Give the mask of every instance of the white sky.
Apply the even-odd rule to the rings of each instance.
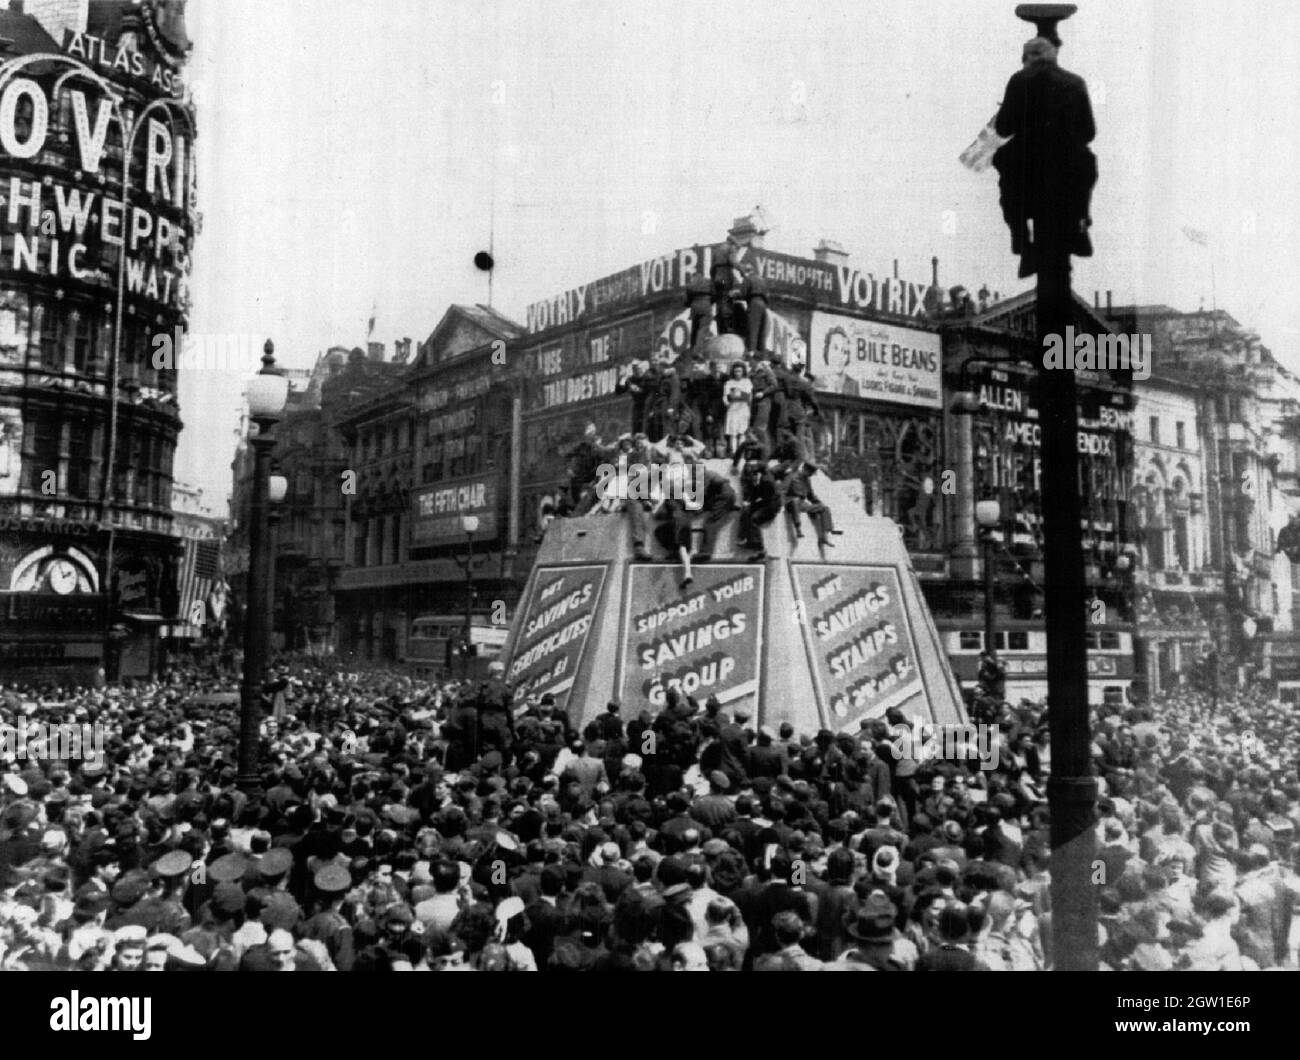
[[[199,95],[200,199],[206,222],[195,254],[193,333],[273,336],[281,364],[306,368],[330,344],[362,345],[372,305],[378,303],[376,339],[425,338],[451,302],[487,302],[487,281],[471,265],[495,218],[495,307],[521,321],[526,303],[683,246],[721,239],[733,218],[760,203],[773,227],[767,246],[806,257],[820,237],[839,240],[863,269],[927,281],[936,254],[942,284],[1021,291],[997,202],[996,173],[970,174],[956,160],[995,109],[1032,28],[1015,17],[1010,0],[757,0],[714,7],[690,0],[619,3],[494,0],[194,0],[187,20],[197,48],[188,74]],[[1300,5],[1287,0],[1248,2],[1110,0],[1087,3],[1062,28],[1061,63],[1089,83],[1098,127],[1093,259],[1075,259],[1075,289],[1086,298],[1109,289],[1117,303],[1162,302],[1186,311],[1211,304],[1209,252],[1184,238],[1183,225],[1211,234],[1218,305],[1255,329],[1284,363],[1299,369],[1300,194]],[[240,397],[238,376],[197,371],[182,379],[183,432],[176,473],[224,505]]]

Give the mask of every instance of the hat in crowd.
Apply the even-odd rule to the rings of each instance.
[[[846,917],[845,932],[852,938],[860,942],[871,944],[878,944],[892,941],[894,937],[897,912],[892,902],[881,892],[877,891],[870,894],[859,908]]]
[[[228,916],[233,916],[243,911],[245,907],[246,901],[244,892],[238,884],[230,881],[221,881],[215,886],[211,900],[212,908],[216,911]]]
[[[9,773],[4,775],[3,779],[5,785],[10,792],[18,797],[22,797],[28,794],[28,785],[22,778],[15,774]]]
[[[260,876],[267,879],[273,879],[284,875],[289,872],[293,864],[293,854],[285,847],[273,847],[261,856],[257,864],[257,869]]]
[[[181,850],[172,850],[158,858],[151,866],[151,873],[155,876],[166,879],[174,879],[183,875],[190,869],[194,859],[188,852]]]
[[[703,844],[702,851],[706,857],[714,857],[722,855],[731,849],[728,843],[724,840],[720,838],[712,838]]]
[[[110,904],[109,896],[99,889],[92,889],[77,896],[74,906],[74,913],[89,918],[107,910]]]
[[[228,853],[214,860],[208,867],[208,874],[211,879],[220,882],[237,881],[243,879],[249,866],[248,860],[238,853]]]
[[[759,735],[770,740],[774,741],[778,738],[777,733],[773,730],[771,726],[764,725],[759,728]]]
[[[148,937],[149,931],[144,925],[130,924],[118,928],[113,933],[113,940],[116,947],[125,944],[143,944]]]
[[[600,849],[602,860],[609,863],[618,861],[621,856],[621,852],[617,843],[611,841],[603,844]]]
[[[731,785],[728,777],[720,770],[714,770],[709,775],[708,779],[710,784],[721,791],[729,790]]]
[[[749,712],[743,709],[736,709],[733,713],[733,718],[736,724],[743,724],[751,719],[751,716]]]
[[[113,901],[120,907],[124,908],[129,907],[140,901],[148,891],[149,883],[147,877],[138,872],[134,871],[123,875],[113,885],[110,893]]]
[[[280,928],[291,930],[297,925],[302,915],[302,911],[296,900],[286,892],[278,891],[266,896],[260,914],[261,923],[269,929]]]
[[[352,884],[351,876],[347,869],[337,864],[329,864],[318,870],[313,877],[313,882],[317,890],[327,894],[337,894],[349,890]]]

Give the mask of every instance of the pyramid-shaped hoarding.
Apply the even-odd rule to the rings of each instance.
[[[763,530],[767,561],[746,563],[747,551],[738,548],[738,516],[721,533],[712,562],[694,566],[694,584],[683,590],[678,562],[635,562],[627,519],[609,514],[555,520],[548,529],[505,648],[507,679],[516,686],[516,705],[550,692],[579,727],[603,711],[611,698],[619,700],[624,718],[662,707],[663,687],[675,680],[701,702],[715,694],[727,711],[745,706],[758,726],[791,722],[798,731],[857,731],[861,719],[877,717],[896,705],[910,718],[948,725],[966,722],[963,703],[895,522],[865,514],[847,487],[818,474],[813,481],[819,498],[831,508],[839,534],[822,556],[806,516],[801,539],[783,514]],[[710,469],[728,474],[728,462],[710,461]]]

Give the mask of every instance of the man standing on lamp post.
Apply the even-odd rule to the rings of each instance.
[[[1035,393],[1041,427],[1044,594],[1052,773],[1047,789],[1051,814],[1052,966],[1059,970],[1096,970],[1098,962],[1098,898],[1090,876],[1095,854],[1096,783],[1092,772],[1085,630],[1086,585],[1081,528],[1083,516],[1077,445],[1078,415],[1076,379],[1073,370],[1047,368],[1046,363],[1036,372]],[[1059,68],[1057,24],[1077,10],[1070,4],[1026,4],[1016,7],[1017,16],[1036,25],[1038,35],[1023,48],[1023,68],[1010,78],[995,124],[998,135],[1012,138],[993,157],[1000,176],[1004,218],[1010,227],[1013,251],[1021,256],[1020,276],[1038,275],[1035,312],[1039,345],[1045,350],[1076,319],[1070,283],[1071,255],[1091,256],[1089,202],[1097,177],[1096,161],[1088,147],[1096,132],[1084,80]]]

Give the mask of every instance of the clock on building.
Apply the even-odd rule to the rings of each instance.
[[[51,591],[63,595],[73,592],[77,587],[79,575],[76,566],[69,560],[65,558],[58,558],[51,562],[46,572],[46,583]]]

